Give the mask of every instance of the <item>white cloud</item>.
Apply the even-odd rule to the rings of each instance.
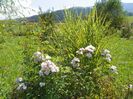
[[[8,6],[8,10],[7,14],[4,14],[0,13],[0,19],[4,19],[10,16],[10,18],[25,17],[34,15],[38,13],[38,10],[37,9],[32,7],[31,5],[33,0],[14,0],[14,5],[11,5],[11,7]]]
[[[22,16],[27,16],[25,17],[30,16],[37,14],[37,9],[33,8],[31,5],[33,0],[16,0],[15,4],[19,15]]]

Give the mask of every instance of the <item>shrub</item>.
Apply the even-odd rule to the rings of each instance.
[[[4,43],[5,42],[4,38],[0,33],[0,44]]]
[[[97,1],[96,6],[99,17],[101,15],[105,15],[106,17],[106,21],[111,21],[111,26],[118,29],[121,29],[121,27],[124,21],[125,17],[125,13],[122,6],[121,1],[122,0],[102,0],[98,2]]]
[[[97,18],[95,8],[89,16],[87,20],[81,20],[81,17],[77,18],[71,17],[70,12],[66,18],[65,23],[59,24],[57,27],[59,28],[48,39],[41,43],[41,49],[34,54],[34,49],[27,47],[24,51],[25,56],[24,60],[25,68],[23,74],[23,78],[18,78],[17,83],[14,89],[14,93],[13,97],[20,98],[25,99],[23,98],[48,99],[58,99],[83,98],[114,98],[117,96],[115,92],[116,92],[114,83],[115,81],[115,76],[118,74],[117,67],[112,65],[111,62],[112,58],[109,50],[104,50],[104,45],[103,41],[105,36],[109,29],[109,23],[104,24],[102,17],[98,17]],[[51,55],[52,59],[47,55],[47,54]],[[45,45],[43,48],[43,44]]]
[[[129,23],[125,23],[123,27],[122,26],[121,37],[129,39],[132,34],[132,29],[130,24]]]

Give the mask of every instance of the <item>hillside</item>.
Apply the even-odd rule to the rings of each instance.
[[[65,12],[66,11],[70,11],[76,14],[76,15],[80,15],[82,13],[83,16],[87,15],[87,13],[88,15],[91,9],[90,7],[73,7],[65,10],[64,9],[62,10],[58,10],[51,13],[54,15],[55,19],[55,21],[63,21],[64,20]],[[38,15],[33,15],[35,16],[27,17],[28,22],[29,21],[38,21]],[[47,14],[47,13],[46,12],[46,14]]]
[[[128,12],[132,12],[133,14],[133,3],[124,3],[122,4],[124,9]]]
[[[80,15],[81,12],[83,16],[88,14],[90,12],[91,8],[92,7],[71,7],[73,8],[65,9],[71,11],[75,13],[77,14],[75,15]],[[59,10],[52,12],[55,16],[55,20],[58,21],[62,21],[64,18],[64,14],[65,10],[63,9],[64,10]],[[122,3],[123,7],[125,11],[130,12],[132,13],[133,11],[133,3]],[[35,16],[27,17],[28,21],[36,21],[34,22],[38,21],[38,15],[33,15]]]

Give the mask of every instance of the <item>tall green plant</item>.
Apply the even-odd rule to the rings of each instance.
[[[48,40],[49,39],[49,35],[50,37],[51,35],[54,31],[55,26],[54,21],[54,16],[52,12],[48,12],[46,13],[41,13],[39,17],[39,24],[42,29],[42,32],[40,34],[40,40],[43,41]]]
[[[103,16],[104,15],[108,15],[107,16],[106,20],[109,21],[111,21],[111,26],[119,29],[122,27],[125,16],[125,14],[123,8],[121,4],[121,0],[102,0],[96,3],[96,7],[97,9],[98,15],[101,15],[101,11]]]
[[[25,57],[24,65],[25,63],[26,67],[23,74],[23,81],[21,78],[17,79],[16,90],[15,90],[17,98],[27,98],[44,99],[42,98],[51,99],[56,99],[87,98],[113,98],[116,96],[115,91],[115,87],[114,85],[115,79],[114,75],[118,74],[116,66],[112,66],[111,59],[110,50],[104,50],[104,45],[103,41],[105,36],[109,29],[109,24],[107,21],[106,25],[103,21],[105,17],[100,17],[95,13],[97,13],[95,8],[89,15],[87,20],[83,20],[80,16],[75,18],[72,12],[66,12],[67,15],[64,23],[58,24],[55,32],[51,36],[47,36],[49,40],[43,42],[44,46],[34,54],[33,47],[24,51]],[[52,56],[51,60],[49,56],[45,55],[48,54]]]

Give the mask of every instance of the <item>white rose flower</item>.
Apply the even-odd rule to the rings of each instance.
[[[48,60],[47,61],[42,63],[41,65],[41,69],[44,73],[45,75],[49,75],[51,71],[53,74],[55,72],[59,72],[59,67],[56,66],[52,61]]]
[[[59,72],[59,67],[55,66],[52,66],[51,68],[51,72],[55,73],[53,72]]]
[[[44,72],[45,75],[49,75],[50,73],[50,69],[46,70]]]
[[[80,60],[79,59],[75,57],[71,62],[71,63],[74,68],[79,67],[79,64]]]
[[[92,54],[90,53],[86,53],[86,56],[89,58],[93,57],[92,56]]]
[[[57,67],[54,63],[49,60],[47,62],[49,67],[52,73],[53,72],[54,73],[55,72],[59,72],[59,67]]]
[[[86,53],[87,52],[94,53],[94,52],[96,49],[94,46],[90,45],[86,47],[85,48]]]
[[[45,60],[45,59],[42,53],[40,52],[35,52],[33,58],[34,56],[34,62],[37,63]]]
[[[110,69],[112,73],[114,73],[118,74],[117,67],[115,66],[111,66]]]
[[[108,58],[109,58],[113,57],[109,54],[106,54],[107,59]]]
[[[47,62],[43,62],[42,64],[41,62],[41,71],[45,73],[43,74],[49,75],[50,73],[50,69]]]
[[[76,50],[76,53],[82,55],[84,53],[85,49],[84,48],[80,48],[77,52]]]
[[[40,76],[44,76],[44,74],[42,70],[40,70],[39,73]]]
[[[44,82],[40,82],[39,85],[40,87],[44,87],[45,85],[45,83]]]
[[[110,51],[108,49],[105,49],[102,53],[101,55],[103,56],[107,56],[105,55],[110,54]]]
[[[106,57],[105,60],[110,63],[112,60],[110,57]]]
[[[23,80],[24,79],[20,77],[16,79],[17,84],[18,83],[21,83]]]
[[[100,54],[105,57],[105,59],[107,62],[111,62],[112,61],[112,57],[109,50],[106,49]]]
[[[42,62],[41,65],[41,70],[47,70],[49,68],[47,62]]]
[[[28,87],[24,84],[26,83],[21,83],[17,88],[17,90],[26,90],[27,88]]]

